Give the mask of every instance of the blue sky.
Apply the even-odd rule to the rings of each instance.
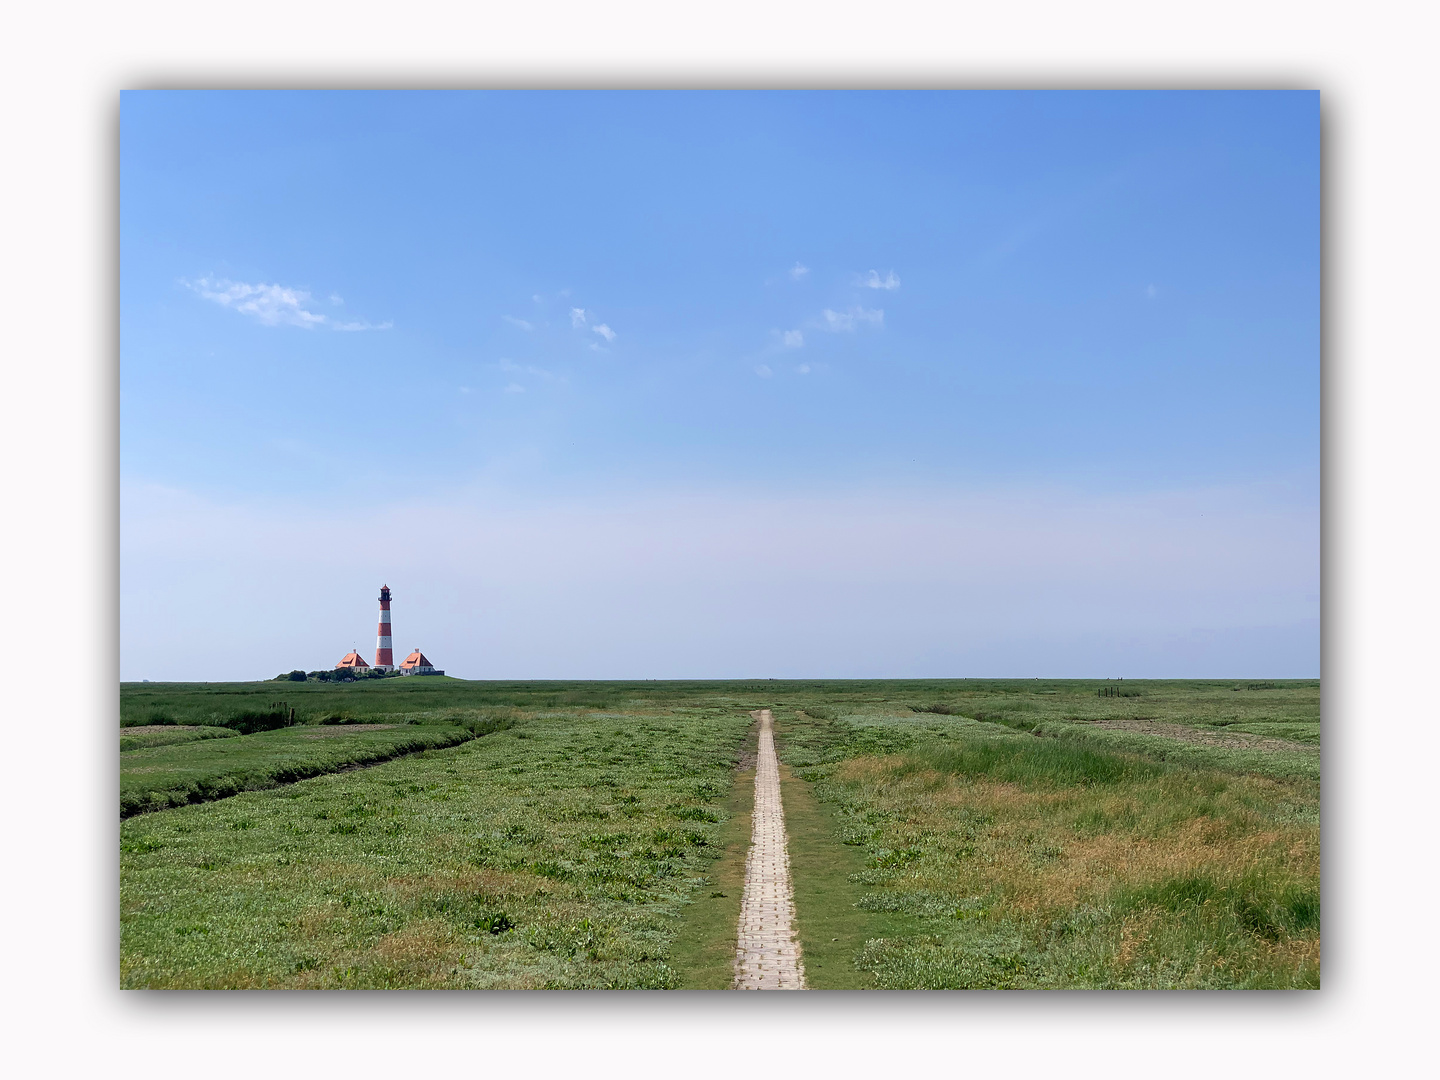
[[[382,579],[396,589],[396,640],[469,677],[637,677],[995,675],[1316,676],[1319,666],[1319,101],[1315,93],[655,92],[398,93],[127,92],[121,105],[121,284],[122,678],[251,678],[331,664],[353,644],[372,649],[374,596]]]

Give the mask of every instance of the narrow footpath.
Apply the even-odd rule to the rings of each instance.
[[[798,943],[794,939],[795,911],[777,757],[774,749],[772,713],[767,709],[753,713],[760,721],[754,802],[752,841],[747,858],[737,942],[735,989],[804,989],[804,976]]]

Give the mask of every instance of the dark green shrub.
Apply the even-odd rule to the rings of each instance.
[[[476,920],[476,927],[494,935],[498,935],[514,928],[515,924],[505,912],[500,912],[494,914],[484,915]]]

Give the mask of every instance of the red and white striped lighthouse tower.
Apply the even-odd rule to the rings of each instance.
[[[389,671],[394,670],[390,613],[391,594],[388,586],[382,586],[379,599],[380,608],[374,668],[380,671]]]

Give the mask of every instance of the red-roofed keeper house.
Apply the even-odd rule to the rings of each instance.
[[[346,670],[361,671],[370,669],[370,665],[355,651],[350,651],[334,666],[338,670]]]
[[[417,647],[400,665],[401,673],[409,675],[444,675],[443,670],[436,669]]]

